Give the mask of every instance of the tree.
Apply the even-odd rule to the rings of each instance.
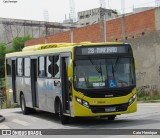
[[[5,58],[6,48],[5,44],[0,43],[0,78],[4,78],[4,73],[5,75],[4,70],[4,66]]]
[[[27,36],[14,38],[12,43],[14,51],[23,51],[21,50],[25,47],[24,46],[25,41],[32,39],[31,38],[29,35]]]
[[[6,49],[6,45],[2,43],[0,43],[0,78],[4,78],[5,74],[5,67],[4,69],[5,65],[4,66],[5,62],[5,54],[8,53],[20,51],[24,48],[24,45],[25,41],[29,40],[32,38],[29,36],[23,36],[25,37],[21,37],[13,39],[13,42],[12,43],[13,47],[9,48]]]

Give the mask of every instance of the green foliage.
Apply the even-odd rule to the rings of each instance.
[[[4,78],[4,64],[5,58],[6,48],[5,44],[0,43],[0,78]]]
[[[6,50],[6,45],[2,43],[0,43],[0,78],[4,78],[5,74],[5,70],[4,66],[5,68],[4,62],[5,64],[5,54],[8,53],[20,51],[24,48],[24,45],[25,41],[30,40],[31,38],[29,35],[27,36],[21,37],[13,39],[12,46],[14,47],[8,48]]]
[[[144,91],[139,91],[138,89],[137,93],[137,97],[140,98],[141,98],[147,95],[146,94]]]
[[[0,78],[0,89],[3,88],[4,88],[5,84],[5,79],[4,78]],[[0,91],[0,97],[1,95],[1,89]]]
[[[24,42],[31,39],[32,38],[28,35],[29,36],[19,37],[18,37],[12,40],[14,41],[12,43],[14,51],[22,51],[22,50],[24,47]]]
[[[10,53],[14,52],[14,50],[11,46],[11,48],[7,48],[6,51],[6,53]]]
[[[19,105],[16,103],[15,103],[8,105],[6,100],[5,102],[3,102],[2,106],[1,104],[1,109],[12,108],[19,108],[21,106]]]
[[[0,43],[0,60],[3,60],[6,52],[6,48],[5,44]]]

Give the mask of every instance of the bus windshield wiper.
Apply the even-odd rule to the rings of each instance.
[[[102,72],[101,61],[100,64],[100,72],[99,72],[101,75],[102,83],[103,81],[103,77]]]
[[[103,76],[102,78],[103,74],[102,76],[102,70],[101,63],[100,61],[100,66],[98,66],[95,62],[95,61],[90,58],[89,57],[89,61],[90,61],[92,65],[94,65],[95,68],[98,73],[100,73],[102,81],[103,81]]]
[[[97,63],[93,62],[95,61],[90,58],[89,59],[92,65],[94,65],[95,68],[98,73],[99,73],[103,72],[101,70],[101,64],[99,68],[98,65],[95,64]]]
[[[120,58],[119,55],[116,59],[113,69],[115,73],[116,71],[118,66],[119,60],[120,62]]]

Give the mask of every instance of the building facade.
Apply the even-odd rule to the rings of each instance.
[[[28,20],[13,19],[7,18],[0,18],[0,43],[3,43],[8,45],[9,46],[11,45],[14,38],[18,37],[22,37],[28,35],[29,35],[33,38],[38,38],[47,36],[52,34],[56,34],[62,32],[70,30],[72,28],[77,28],[77,26],[72,24],[63,23],[51,22],[38,21]]]
[[[102,7],[93,9],[80,12],[78,12],[78,22],[76,22],[80,25],[87,26],[85,25],[97,24],[95,23],[101,22],[99,21],[106,19],[104,20],[116,18],[118,15],[116,11],[110,9],[100,8]]]

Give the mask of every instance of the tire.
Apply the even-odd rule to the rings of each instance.
[[[21,109],[23,114],[26,115],[30,113],[30,109],[27,107],[26,106],[25,98],[23,94],[20,96],[20,103]]]
[[[108,120],[115,120],[115,117],[117,116],[110,116],[109,115]]]
[[[68,124],[69,122],[69,117],[64,115],[63,114],[63,108],[61,102],[59,102],[59,117],[62,124]]]

